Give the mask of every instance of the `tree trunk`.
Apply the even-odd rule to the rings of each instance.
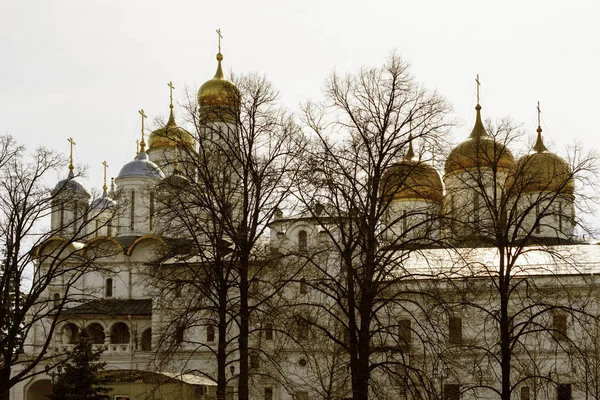
[[[227,331],[227,310],[228,306],[227,301],[227,290],[228,286],[226,280],[221,272],[220,276],[219,299],[219,313],[218,336],[218,345],[217,362],[218,366],[217,387],[217,400],[226,400],[227,382],[226,372],[227,356],[227,339],[226,335]]]
[[[239,360],[239,365],[240,369],[238,385],[238,394],[239,400],[249,400],[249,391],[248,384],[249,380],[248,365],[248,345],[249,323],[248,289],[248,264],[247,259],[240,259],[240,307]]]

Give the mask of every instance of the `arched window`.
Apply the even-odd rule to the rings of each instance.
[[[154,227],[154,214],[155,204],[154,193],[151,192],[149,202],[150,200],[149,209],[149,228],[152,230]]]
[[[80,339],[80,335],[78,327],[71,323],[68,323],[63,329],[63,343],[70,344],[75,344],[79,343]]]
[[[111,344],[128,344],[130,339],[130,334],[128,326],[125,323],[121,322],[114,325],[111,331]]]
[[[175,332],[175,342],[178,344],[182,344],[184,341],[185,331],[185,327],[181,326],[177,327],[177,328]]]
[[[105,295],[107,298],[112,297],[113,297],[113,280],[112,278],[108,278],[106,279],[105,288]]]
[[[303,230],[301,230],[298,234],[298,250],[301,252],[305,252],[307,249],[307,232]]]
[[[152,350],[152,330],[153,329],[149,328],[144,331],[143,331],[141,339],[141,350],[144,351],[148,351]]]
[[[305,278],[301,278],[300,281],[300,294],[306,294],[308,289],[307,290],[307,286],[306,279]]]
[[[97,323],[93,323],[86,327],[86,330],[88,334],[88,338],[92,344],[104,344],[105,340],[105,334],[103,328],[100,324]]]
[[[214,326],[210,325],[208,325],[206,331],[206,341],[209,342],[214,342],[215,340],[215,330]]]

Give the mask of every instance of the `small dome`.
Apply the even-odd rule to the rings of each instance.
[[[174,118],[173,111],[171,108],[169,120],[165,126],[154,131],[150,134],[148,142],[149,148],[150,149],[161,147],[174,147],[178,145],[193,149],[195,148],[195,141],[193,136],[187,131],[176,124]]]
[[[73,171],[71,168],[67,178],[62,180],[58,182],[51,192],[53,195],[61,192],[65,192],[79,194],[83,195],[89,198],[91,196],[89,192],[82,183],[80,183],[74,176]]]
[[[239,91],[236,86],[225,78],[222,71],[221,62],[223,58],[222,53],[217,54],[218,67],[215,76],[210,80],[204,83],[200,88],[198,92],[198,102],[202,118],[208,118],[218,120],[228,120],[235,118],[240,106],[240,96]]]
[[[513,178],[516,183],[522,187],[524,192],[556,192],[570,195],[574,195],[574,180],[569,165],[559,156],[547,150],[543,142],[541,134],[542,130],[538,126],[538,135],[536,143],[531,152],[519,159],[513,173]]]
[[[384,173],[383,180],[383,192],[393,197],[394,200],[414,199],[423,200],[441,203],[443,199],[443,184],[439,173],[434,167],[424,162],[415,159],[411,143],[405,159],[393,165]]]
[[[97,210],[102,210],[111,209],[115,207],[116,207],[116,201],[109,197],[106,191],[105,189],[101,197],[97,198],[92,201],[91,208]]]
[[[481,120],[480,110],[482,106],[476,105],[477,115],[475,125],[469,137],[451,151],[445,163],[445,174],[447,175],[455,172],[459,172],[474,168],[490,168],[495,165],[499,169],[510,170],[514,165],[515,161],[513,156],[509,149],[501,143],[494,140],[486,131]]]
[[[163,178],[164,175],[160,168],[148,158],[148,156],[145,151],[140,151],[137,157],[132,161],[124,165],[121,169],[119,173],[118,178],[130,177],[140,177],[159,178]]]

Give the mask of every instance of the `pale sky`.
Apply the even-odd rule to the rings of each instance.
[[[182,100],[185,85],[194,90],[215,74],[218,27],[223,33],[224,72],[265,74],[280,91],[282,103],[294,112],[302,101],[320,98],[323,81],[332,71],[355,72],[362,66],[379,66],[394,49],[411,64],[411,71],[426,87],[440,91],[454,107],[453,117],[464,123],[453,132],[454,142],[462,141],[469,134],[474,120],[475,76],[480,74],[483,118],[514,117],[533,138],[537,124],[536,103],[542,102],[542,126],[549,149],[562,154],[564,146],[578,139],[588,148],[600,149],[596,119],[600,89],[600,1],[511,0],[495,1],[434,0],[420,1],[301,0],[205,1],[60,0],[18,1],[0,1],[0,133],[9,133],[31,148],[41,145],[68,152],[67,137],[76,139],[75,164],[88,166],[86,187],[98,190],[102,184],[102,160],[109,162],[109,176],[116,176],[123,164],[135,157],[135,139],[140,137],[139,109],[143,108],[151,121],[156,116],[167,116],[169,103],[167,82],[174,81],[176,99]]]

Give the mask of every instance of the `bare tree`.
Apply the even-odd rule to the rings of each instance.
[[[276,104],[278,94],[264,77],[247,75],[234,78],[235,85],[225,86],[224,101],[216,102],[199,94],[200,108],[191,100],[189,107],[189,119],[197,129],[198,151],[181,152],[175,176],[167,180],[166,197],[161,198],[163,213],[169,221],[163,234],[187,238],[186,248],[191,250],[172,255],[171,260],[161,262],[159,268],[170,273],[160,275],[162,282],[187,284],[185,304],[171,314],[180,326],[203,328],[211,340],[196,341],[191,334],[186,340],[188,349],[212,353],[218,363],[214,377],[218,384],[218,398],[225,399],[227,384],[237,379],[239,399],[247,399],[249,395],[250,355],[259,351],[253,348],[253,340],[260,338],[262,310],[278,293],[276,261],[281,257],[268,252],[264,242],[268,222],[288,196],[295,171],[293,167],[298,152],[303,145],[302,137],[290,114]],[[260,285],[267,277],[269,281],[262,292],[252,291],[251,284]],[[166,263],[175,261],[170,269],[165,269]],[[235,365],[239,365],[239,372],[235,373]]]
[[[454,247],[460,256],[449,276],[451,289],[444,294],[447,301],[446,323],[448,328],[443,359],[451,373],[447,395],[451,398],[459,391],[478,393],[482,390],[493,393],[503,400],[508,400],[531,390],[531,398],[559,382],[562,373],[564,383],[565,372],[555,368],[556,362],[570,366],[574,354],[581,350],[580,345],[567,331],[567,325],[577,330],[582,324],[577,321],[595,319],[591,294],[597,282],[586,274],[585,249],[577,245],[575,208],[588,208],[592,200],[581,188],[594,188],[594,176],[597,170],[597,157],[594,153],[583,154],[578,148],[565,160],[550,152],[544,145],[539,126],[536,143],[531,151],[516,160],[508,148],[518,144],[523,135],[510,120],[505,119],[485,129],[480,116],[481,107],[477,105],[477,119],[470,137],[451,151],[445,164],[446,208],[445,240],[448,247]],[[464,325],[464,337],[460,334],[466,314],[469,322]]]
[[[322,249],[309,257],[313,274],[307,281],[315,295],[308,301],[311,311],[309,324],[321,335],[325,335],[333,346],[341,346],[348,354],[352,399],[365,399],[379,389],[376,376],[396,376],[400,366],[408,365],[402,360],[405,347],[399,345],[397,315],[417,313],[421,304],[425,304],[427,295],[418,291],[417,274],[407,268],[406,261],[425,247],[436,245],[439,235],[439,216],[441,212],[442,188],[440,176],[427,162],[443,146],[445,133],[453,123],[445,118],[450,108],[442,97],[421,87],[409,73],[407,64],[393,53],[380,68],[362,68],[357,74],[342,76],[334,72],[325,84],[325,100],[322,105],[308,104],[304,110],[304,121],[314,140],[312,150],[304,163],[303,176],[296,194],[305,208],[307,215],[316,225],[314,241],[322,242]],[[391,321],[384,319],[385,309],[393,306],[397,311]],[[419,143],[419,157],[415,156],[413,143]],[[405,335],[416,327],[402,326]],[[396,353],[395,357],[385,357],[390,353]]]
[[[0,140],[0,236],[2,251],[0,271],[0,398],[9,399],[9,388],[43,371],[36,368],[41,363],[54,366],[65,355],[54,350],[55,330],[61,321],[60,313],[68,304],[82,300],[84,294],[77,291],[75,283],[85,273],[95,266],[92,260],[104,253],[91,244],[82,250],[82,245],[102,228],[106,222],[99,223],[97,217],[103,212],[115,212],[107,209],[90,208],[90,194],[76,192],[81,187],[71,169],[68,177],[51,191],[45,184],[65,163],[64,158],[48,149],[40,148],[29,154],[9,136],[2,136]],[[55,220],[56,229],[48,229],[47,223],[51,218]],[[35,335],[34,327],[45,330],[43,335]]]

